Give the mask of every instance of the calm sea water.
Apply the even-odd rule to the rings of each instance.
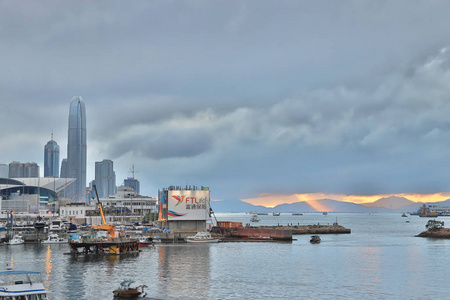
[[[69,251],[68,245],[21,245],[0,247],[0,263],[4,266],[13,265],[14,269],[28,269],[42,272],[44,283],[50,292],[52,300],[67,299],[113,299],[112,292],[123,279],[132,279],[148,285],[147,291],[149,299],[363,299],[446,299],[450,297],[450,240],[439,240],[413,237],[424,230],[428,219],[415,216],[403,217],[399,214],[337,214],[329,213],[326,217],[321,214],[305,214],[301,217],[287,214],[262,216],[259,225],[316,224],[330,224],[338,220],[339,224],[352,229],[352,234],[332,235],[321,235],[322,243],[315,245],[309,243],[309,236],[303,235],[294,236],[297,240],[287,243],[244,243],[190,244],[163,244],[144,249],[139,255],[119,257],[74,257],[62,254]],[[239,221],[249,224],[250,214],[216,214],[219,221]],[[450,222],[450,218],[442,217],[441,221]]]

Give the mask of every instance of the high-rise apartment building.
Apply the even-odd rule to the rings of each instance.
[[[4,163],[0,163],[0,178],[8,178],[9,176],[9,169],[8,165]]]
[[[53,140],[53,133],[52,135],[52,139],[45,145],[44,150],[44,177],[59,177],[59,158],[60,148],[58,144]]]
[[[72,198],[75,196],[86,196],[86,175],[87,155],[86,132],[86,121],[85,104],[82,98],[77,96],[78,97],[73,97],[70,103],[68,129],[67,163],[66,171],[66,178],[74,178],[77,180],[67,188],[66,197]]]
[[[38,164],[34,162],[30,163],[22,163],[14,161],[15,162],[10,163],[9,166],[9,172],[8,177],[11,178],[38,178],[39,176],[39,169],[40,171]]]
[[[95,182],[97,189],[98,195],[100,198],[109,196],[115,194],[115,188],[116,178],[115,173],[113,169],[113,163],[110,159],[105,159],[101,162],[95,162]]]
[[[128,178],[124,180],[124,186],[125,186],[132,188],[139,196],[140,192],[140,183],[137,179],[132,177],[128,177]]]

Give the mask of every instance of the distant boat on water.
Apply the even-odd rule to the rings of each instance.
[[[303,215],[303,213],[292,213],[292,215]]]
[[[250,220],[250,222],[259,222],[260,220],[257,215],[258,214],[253,214],[253,215]]]
[[[273,212],[273,216],[280,216],[281,213],[279,212]]]
[[[438,216],[437,212],[430,212],[427,208],[425,204],[424,203],[420,211],[419,216],[422,217],[438,217]]]

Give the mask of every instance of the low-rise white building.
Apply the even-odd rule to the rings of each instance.
[[[102,204],[104,214],[107,222],[110,223],[129,220],[141,220],[148,214],[157,213],[157,198],[153,197],[137,195],[137,193],[131,188],[124,186],[120,186],[118,189],[117,194],[104,198],[99,199]],[[83,203],[70,203],[60,207],[60,217],[68,219],[78,224],[85,222],[94,225],[102,223],[99,214],[98,206],[94,204],[97,200],[93,199],[90,206]]]

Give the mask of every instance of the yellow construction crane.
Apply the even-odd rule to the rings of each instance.
[[[101,217],[102,219],[102,225],[98,226],[91,226],[91,229],[96,229],[105,230],[110,234],[111,238],[117,238],[117,236],[115,234],[115,226],[113,225],[106,224],[106,222],[103,211],[101,202],[100,202],[97,191],[96,185],[93,185],[95,192],[98,204],[97,204],[99,208]]]

